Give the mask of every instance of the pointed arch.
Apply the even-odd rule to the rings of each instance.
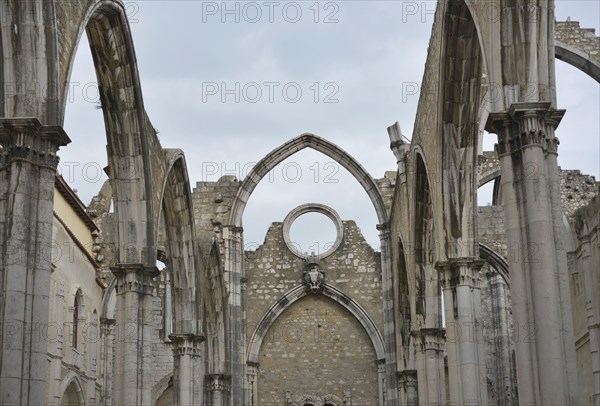
[[[203,274],[204,285],[203,294],[205,314],[205,318],[208,354],[207,353],[208,374],[217,374],[224,373],[226,360],[226,351],[228,347],[228,338],[225,329],[225,320],[227,305],[227,293],[224,282],[222,270],[223,266],[217,238],[213,237],[210,251],[206,259]]]
[[[479,243],[479,254],[480,258],[485,260],[496,269],[507,285],[510,286],[510,279],[508,263],[500,254],[493,249],[487,245],[483,243]]]
[[[265,337],[269,329],[280,315],[295,302],[307,295],[309,293],[304,283],[291,289],[272,305],[265,313],[259,322],[251,337],[248,349],[248,363],[259,363],[259,352]],[[385,349],[383,339],[377,327],[372,319],[360,304],[340,290],[326,283],[323,286],[322,294],[338,303],[346,309],[358,320],[365,330],[371,341],[376,354],[377,360],[381,360],[385,359]]]
[[[84,393],[83,388],[76,373],[69,371],[63,380],[60,388],[61,398],[60,405],[71,406],[75,406],[73,402],[74,400],[77,406],[85,406],[85,397]]]
[[[415,225],[414,231],[415,243],[414,251],[415,257],[415,304],[416,314],[426,316],[427,312],[427,296],[426,281],[433,265],[433,259],[431,256],[433,245],[434,222],[431,190],[427,170],[424,159],[421,153],[417,151],[415,154],[415,184],[414,201],[415,207],[414,211]]]
[[[163,217],[166,237],[167,261],[173,277],[174,319],[174,334],[187,333],[197,334],[202,330],[198,324],[201,317],[201,307],[199,282],[201,265],[195,235],[192,201],[187,169],[183,152],[178,149],[165,149],[166,161],[166,175],[161,186],[161,209],[158,214]],[[157,226],[154,231],[155,242],[159,240],[159,227]],[[161,224],[160,217],[157,225]]]
[[[475,231],[474,224],[470,219],[476,215],[477,205],[475,200],[477,183],[476,170],[479,134],[479,116],[481,105],[481,86],[485,60],[479,27],[475,21],[468,4],[463,0],[447,0],[443,21],[443,35],[441,77],[441,108],[442,125],[440,132],[442,140],[442,188],[445,228],[448,240],[457,242],[447,246],[448,256],[469,256],[460,251],[474,240]]]
[[[588,54],[580,49],[576,48],[558,40],[555,40],[555,54],[556,58],[575,67],[583,72],[600,84],[600,63]]]
[[[269,153],[255,165],[243,181],[239,189],[233,204],[230,217],[230,224],[241,228],[243,213],[250,196],[255,188],[265,175],[277,165],[289,157],[306,148],[310,148],[329,156],[348,170],[361,185],[369,197],[375,209],[380,224],[388,224],[388,213],[381,193],[377,185],[371,176],[358,161],[340,147],[325,139],[310,133],[305,133],[286,142]]]
[[[124,4],[118,1],[100,0],[91,4],[83,14],[75,37],[65,41],[63,53],[64,63],[58,75],[58,82],[61,86],[61,100],[58,107],[58,122],[63,125],[69,89],[69,80],[78,45],[83,32],[87,32],[96,73],[106,132],[109,174],[114,195],[115,212],[117,216],[117,263],[141,263],[153,267],[156,253],[153,248],[155,244],[154,235],[155,209],[153,205],[152,170],[149,148],[149,138],[155,137],[145,113],[137,63],[130,29]]]

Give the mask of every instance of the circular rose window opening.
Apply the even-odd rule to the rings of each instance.
[[[303,258],[316,257],[320,259],[329,255],[335,251],[341,242],[343,231],[342,223],[338,215],[334,210],[327,206],[319,204],[306,204],[298,207],[290,212],[284,221],[284,239],[289,249],[296,255]]]

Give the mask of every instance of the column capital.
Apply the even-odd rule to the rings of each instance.
[[[470,257],[462,257],[458,258],[451,258],[446,261],[439,261],[434,265],[440,274],[440,278],[443,284],[445,289],[449,288],[453,288],[460,285],[466,285],[472,287],[477,287],[479,284],[479,278],[478,274],[486,261]]]
[[[221,374],[207,374],[208,391],[212,392],[217,391],[224,391],[228,389],[229,375]]]
[[[539,146],[547,153],[556,154],[559,141],[554,135],[554,130],[557,128],[566,110],[558,110],[552,107],[550,102],[526,102],[524,103],[513,103],[507,111],[491,113],[486,124],[486,131],[498,134],[498,143],[496,149],[499,156],[516,153],[529,146]]]
[[[399,371],[398,374],[399,381],[401,385],[402,386],[406,388],[414,387],[415,389],[417,386],[417,370],[405,370],[403,371]]]
[[[39,165],[56,169],[59,160],[56,153],[60,147],[69,144],[71,141],[64,130],[61,126],[50,126],[42,125],[37,118],[2,118],[0,121],[0,144],[3,146],[0,149],[0,166],[3,166],[14,160],[25,160]]]
[[[445,330],[438,328],[423,328],[417,331],[413,331],[411,334],[417,339],[416,342],[417,347],[423,352],[430,350],[440,351],[444,350],[446,340],[445,337]]]
[[[160,273],[157,267],[147,266],[140,264],[118,264],[110,269],[117,279],[116,289],[118,294],[128,292],[134,292],[146,294],[152,294],[154,287],[154,280]]]
[[[205,341],[205,337],[200,335],[190,334],[171,334],[167,337],[172,341],[173,345],[173,349],[172,349],[174,356],[181,356],[185,355],[196,356],[201,356],[201,351],[202,349],[201,344]]]

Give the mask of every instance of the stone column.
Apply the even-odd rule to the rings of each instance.
[[[171,334],[169,337],[173,344],[174,367],[173,380],[173,404],[179,406],[189,406],[202,405],[204,401],[203,384],[204,386],[202,347],[206,337],[192,334]]]
[[[48,338],[53,344],[50,353],[50,367],[52,371],[53,380],[50,384],[52,388],[48,388],[48,392],[47,397],[50,403],[60,404],[60,400],[62,396],[60,390],[62,382],[62,376],[61,369],[64,356],[63,351],[63,330],[65,328],[63,317],[65,292],[65,288],[64,284],[59,282],[55,284],[55,295],[53,309],[54,321],[54,325],[50,324],[48,331]]]
[[[153,321],[153,291],[155,287],[155,279],[159,273],[157,267],[150,267],[139,264],[119,264],[111,269],[117,279],[116,286],[117,296],[116,300],[115,353],[113,403],[117,405],[127,405],[152,404],[152,385],[144,378],[150,375],[146,372],[151,368]]]
[[[213,406],[224,406],[225,402],[225,393],[227,389],[227,379],[226,375],[220,374],[211,374],[207,376],[209,396],[209,404]]]
[[[101,339],[100,337],[101,350],[99,366],[99,378],[102,385],[102,392],[100,404],[104,406],[112,406],[113,404],[112,398],[113,388],[113,373],[114,369],[113,360],[114,348],[113,348],[116,319],[100,318],[100,329]]]
[[[488,131],[498,134],[497,150],[501,167],[501,184],[507,236],[511,282],[511,293],[515,335],[515,346],[519,403],[530,405],[570,405],[577,404],[575,361],[573,337],[569,315],[571,310],[570,297],[566,288],[566,261],[563,243],[561,203],[556,191],[559,182],[556,158],[557,140],[553,133],[564,111],[556,111],[549,102],[513,103],[509,111],[491,114],[488,120]]]
[[[229,350],[229,370],[231,374],[231,383],[229,405],[234,406],[247,403],[244,398],[245,392],[244,388],[246,379],[246,351],[244,314],[242,306],[243,248],[243,228],[235,226],[223,226],[223,237],[225,244],[224,277],[227,282],[228,300],[228,329],[227,327]]]
[[[44,126],[35,118],[0,119],[0,319],[1,323],[0,348],[0,404],[17,404],[30,405],[46,403],[46,375],[48,343],[41,335],[41,329],[47,326],[49,318],[49,298],[51,277],[53,198],[56,170],[59,160],[56,154],[60,146],[66,145],[71,141],[60,126]]]
[[[258,392],[257,388],[258,382],[258,377],[259,363],[249,362],[247,364],[247,390],[246,397],[248,406],[258,406]]]
[[[398,404],[398,394],[396,374],[397,374],[396,349],[395,310],[394,309],[394,297],[391,265],[390,234],[388,224],[380,224],[376,226],[378,227],[381,247],[381,260],[382,280],[384,327],[384,341],[386,362],[385,373],[385,386],[383,389],[385,392],[385,405],[394,406]]]
[[[400,399],[402,405],[411,406],[418,406],[418,391],[417,370],[405,370],[399,373],[399,380],[401,392],[402,395]]]
[[[416,357],[418,389],[418,400],[423,404],[434,406],[442,405],[446,404],[446,388],[444,364],[444,355],[445,339],[443,330],[435,328],[425,328],[413,333],[417,352]]]
[[[485,346],[482,330],[483,326],[481,316],[481,299],[478,273],[485,262],[471,258],[452,258],[446,262],[440,262],[436,265],[443,283],[446,326],[446,345],[448,360],[449,397],[450,405],[487,405],[487,398],[486,367],[485,360]]]

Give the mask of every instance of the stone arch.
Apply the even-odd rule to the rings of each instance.
[[[400,345],[399,350],[399,359],[404,363],[403,367],[407,368],[408,358],[409,360],[411,329],[411,313],[410,296],[411,290],[409,285],[408,270],[406,258],[406,254],[402,237],[398,235],[398,241],[396,249],[395,279],[395,286],[397,293],[397,313],[399,316],[397,323],[397,329],[399,336],[399,340],[397,341]]]
[[[304,283],[291,289],[272,305],[265,313],[259,322],[253,333],[249,344],[247,361],[250,363],[258,363],[259,352],[266,334],[277,318],[288,308],[295,302],[304,297],[309,293]],[[378,360],[385,360],[385,349],[383,339],[377,327],[372,319],[360,304],[340,290],[324,282],[323,287],[322,294],[346,308],[361,324],[370,338]]]
[[[557,40],[555,43],[555,54],[556,58],[569,64],[575,67],[591,77],[600,84],[600,63],[581,50]]]
[[[172,387],[173,379],[173,374],[168,374],[160,379],[154,386],[152,392],[152,406],[157,405],[158,402],[168,389]]]
[[[213,238],[209,254],[205,262],[203,278],[205,282],[203,293],[204,304],[207,341],[208,352],[207,357],[208,369],[207,373],[212,374],[217,374],[224,373],[225,369],[227,342],[227,335],[225,332],[225,324],[226,302],[227,292],[224,283],[222,269],[222,262],[217,239]]]
[[[110,283],[105,290],[103,295],[101,309],[100,314],[100,318],[109,319],[115,319],[115,308],[114,308],[116,297],[116,285],[117,279],[113,278]]]
[[[496,269],[507,285],[510,286],[510,279],[508,263],[500,254],[486,244],[479,242],[479,254],[480,258],[485,260]]]
[[[161,189],[161,209],[158,214],[163,217],[166,237],[166,260],[173,276],[174,322],[174,334],[187,333],[197,334],[202,330],[198,324],[201,317],[201,311],[200,292],[198,284],[200,280],[200,260],[196,243],[192,203],[188,175],[184,155],[181,150],[168,150],[166,152],[167,171]],[[159,239],[159,227],[155,227],[155,241]],[[156,225],[161,224],[160,217]]]
[[[581,28],[579,21],[571,21],[558,22],[555,23],[554,48],[556,58],[565,62],[584,72],[595,80],[600,83],[600,56],[597,51],[600,51],[600,39],[596,37],[594,29]]]
[[[277,165],[289,157],[305,148],[311,148],[328,156],[340,164],[351,173],[364,189],[373,204],[380,224],[388,224],[388,213],[379,189],[374,180],[358,161],[338,146],[329,141],[310,133],[305,133],[286,142],[269,153],[255,165],[243,181],[239,189],[233,204],[230,217],[230,225],[241,227],[243,213],[250,196],[257,185],[266,174]]]
[[[447,256],[466,256],[461,248],[474,241],[474,222],[470,221],[476,214],[477,205],[475,200],[476,182],[477,146],[479,135],[479,116],[481,104],[481,81],[485,61],[479,28],[465,0],[449,0],[446,4],[443,25],[442,63],[441,67],[442,85],[441,113],[442,121],[441,135],[442,139],[442,169],[443,173],[442,186],[444,219],[448,240],[457,242],[456,246],[452,243],[447,249]]]
[[[414,201],[415,207],[414,211],[415,225],[414,229],[415,247],[415,307],[417,315],[426,316],[426,300],[427,294],[426,290],[427,270],[431,271],[435,259],[430,257],[433,249],[432,240],[435,227],[434,226],[433,207],[430,184],[428,176],[427,169],[424,159],[421,153],[417,151],[414,155],[415,167],[415,182]]]
[[[60,406],[85,406],[85,398],[83,388],[80,382],[78,376],[74,372],[70,371],[64,379],[62,383],[60,389],[61,397]]]
[[[84,30],[87,31],[98,82],[107,138],[107,145],[109,172],[114,195],[115,210],[118,219],[117,230],[117,263],[142,263],[148,266],[154,266],[155,254],[155,241],[153,236],[155,216],[151,198],[153,194],[149,142],[148,120],[145,113],[134,47],[124,4],[116,1],[101,0],[92,3],[83,15],[76,36],[69,49],[65,51],[66,65],[59,74],[59,81],[62,91],[58,114],[58,123],[63,124],[66,105],[69,79],[79,41]]]

